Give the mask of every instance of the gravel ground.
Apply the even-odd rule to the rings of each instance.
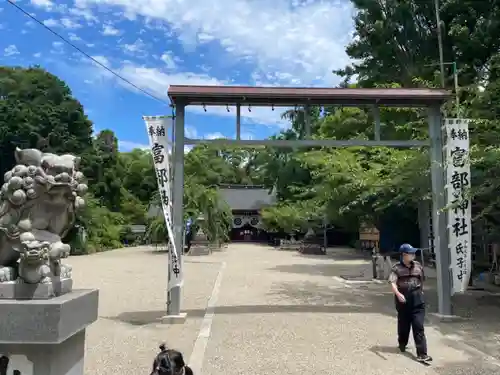
[[[128,374],[149,375],[153,358],[160,342],[166,342],[189,356],[198,333],[203,315],[192,316],[183,324],[169,325],[157,323],[158,319],[165,315],[166,308],[167,258],[166,253],[158,253],[147,247],[122,249],[88,256],[72,257],[67,261],[73,266],[75,283],[77,288],[96,288],[100,289],[99,319],[87,329],[85,373],[89,375]],[[184,264],[185,270],[184,309],[197,309],[204,311],[211,293],[220,265],[211,263],[199,263],[210,261],[209,259],[187,259]]]
[[[376,375],[408,374],[437,375],[491,375],[500,373],[500,364],[489,352],[499,352],[497,343],[491,337],[486,348],[464,344],[471,341],[468,331],[473,331],[474,321],[463,322],[456,326],[451,323],[427,326],[430,353],[435,359],[433,367],[426,367],[395,351],[395,322],[392,300],[385,284],[344,283],[339,276],[350,276],[358,280],[371,272],[370,264],[357,254],[343,250],[332,251],[328,256],[303,256],[295,252],[280,251],[264,246],[233,244],[223,251],[217,251],[208,256],[185,257],[184,310],[189,317],[183,325],[162,325],[155,321],[165,313],[166,254],[154,254],[149,248],[134,248],[70,259],[75,271],[75,283],[80,288],[100,288],[100,319],[88,329],[87,342],[86,375],[113,374],[120,370],[128,374],[149,374],[151,362],[159,342],[164,341],[181,350],[189,358],[198,335],[209,299],[222,262],[226,262],[203,364],[202,375],[240,374],[245,375],[300,374],[318,371],[323,374]]]

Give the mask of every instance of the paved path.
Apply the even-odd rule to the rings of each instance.
[[[370,264],[344,252],[336,251],[329,257],[303,256],[295,252],[279,251],[266,246],[232,245],[227,249],[209,256],[187,257],[185,265],[186,277],[184,310],[189,314],[185,324],[168,326],[156,323],[164,310],[166,275],[166,255],[155,255],[147,248],[136,248],[71,259],[77,286],[101,288],[100,320],[88,329],[86,368],[89,375],[125,373],[147,375],[158,343],[163,340],[184,352],[196,369],[196,375],[220,375],[225,374],[258,375],[316,373],[342,375],[393,375],[399,374],[446,375],[473,374],[491,375],[500,373],[500,362],[484,350],[464,344],[464,327],[472,327],[469,321],[446,327],[428,325],[427,332],[430,349],[435,361],[433,367],[426,367],[395,351],[395,322],[392,298],[384,284],[347,284],[339,277],[344,275],[357,276],[369,274]],[[498,352],[498,343],[490,342],[489,349]],[[98,275],[94,280],[89,275]]]

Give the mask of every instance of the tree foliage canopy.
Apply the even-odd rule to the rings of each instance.
[[[388,218],[412,216],[420,203],[429,200],[429,155],[426,149],[362,148],[358,147],[334,149],[322,148],[296,149],[263,147],[252,150],[198,145],[185,156],[185,212],[188,217],[205,219],[198,222],[213,241],[224,241],[231,224],[230,209],[219,199],[218,186],[222,184],[262,184],[277,194],[277,204],[262,211],[263,222],[269,230],[292,232],[319,225],[326,219],[329,224],[355,230],[361,221],[386,222]],[[0,71],[0,170],[4,172],[13,166],[13,147],[38,147],[55,152],[69,152],[83,155],[84,173],[88,176],[91,196],[82,224],[88,229],[90,245],[97,250],[118,246],[123,236],[123,227],[132,224],[148,224],[150,232],[160,239],[166,237],[161,217],[152,220],[145,215],[152,204],[158,204],[156,179],[150,154],[142,149],[119,153],[117,140],[112,130],[104,130],[92,138],[92,124],[65,83],[39,67],[21,68],[2,67]],[[473,205],[474,219],[483,226],[498,227],[500,223],[498,191],[500,187],[500,123],[500,1],[440,0],[440,10],[446,88],[454,90],[453,61],[457,68],[461,114],[474,120],[471,126]],[[354,22],[355,36],[345,50],[354,63],[335,72],[342,80],[338,87],[436,87],[440,85],[438,44],[434,3],[430,1],[406,0],[350,0],[355,9]],[[370,108],[345,108],[332,106],[324,108],[312,107],[310,111],[312,137],[316,139],[373,139],[374,116]],[[382,108],[380,112],[382,140],[427,139],[428,133],[425,110]],[[274,139],[300,139],[305,135],[304,112],[299,109],[286,111],[282,117],[290,122],[290,128],[273,135]],[[447,116],[457,116],[453,101],[442,107]]]
[[[282,181],[277,184],[281,200],[278,206],[267,209],[263,216],[271,228],[279,224],[288,228],[305,222],[318,221],[318,214],[327,216],[329,221],[337,225],[356,227],[360,220],[369,220],[376,224],[396,212],[414,212],[421,201],[429,200],[430,181],[429,172],[429,156],[426,149],[405,150],[384,148],[351,148],[333,150],[323,149],[296,151],[270,151],[260,158],[273,159],[266,165],[276,167],[267,175]],[[500,1],[441,0],[439,12],[442,23],[446,87],[454,91],[454,76],[452,61],[456,63],[460,89],[458,93],[463,116],[473,119],[471,127],[473,202],[473,214],[476,222],[490,226],[498,226],[498,198],[492,194],[499,189],[498,168],[499,142],[500,74],[499,36],[500,30]],[[345,50],[355,63],[335,72],[344,79],[340,87],[352,86],[350,77],[357,77],[356,87],[439,87],[439,54],[434,3],[411,0],[350,0],[355,8],[355,37]],[[320,117],[316,108],[312,112],[314,138],[347,139],[358,138],[373,139],[373,116],[370,110],[334,107],[325,109]],[[381,109],[381,139],[426,139],[428,135],[425,112],[418,109]],[[298,137],[303,126],[303,115],[289,112],[285,114],[291,121],[293,129],[282,133],[281,137]],[[454,103],[449,103],[443,108],[448,116],[456,116]],[[294,178],[283,181],[287,168],[295,168]]]

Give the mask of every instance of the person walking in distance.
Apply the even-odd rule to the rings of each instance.
[[[389,278],[393,293],[394,293],[397,313],[398,331],[398,338],[399,348],[401,352],[405,352],[409,340],[410,330],[412,330],[417,354],[417,360],[421,362],[428,362],[433,360],[428,354],[426,338],[424,330],[425,308],[425,304],[423,292],[424,276],[424,270],[422,265],[414,259],[417,249],[408,244],[402,244],[399,249],[401,256],[401,260],[393,266]]]

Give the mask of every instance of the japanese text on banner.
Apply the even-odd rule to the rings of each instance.
[[[467,288],[471,274],[472,261],[471,240],[471,204],[469,190],[471,185],[470,176],[469,137],[469,119],[445,119],[446,143],[446,163],[448,223],[448,234],[451,257],[452,285],[452,294],[464,292]]]
[[[149,116],[144,118],[148,134],[155,171],[157,176],[157,180],[160,198],[168,235],[169,259],[169,275],[168,286],[169,290],[174,287],[183,285],[183,278],[181,264],[175,243],[173,231],[172,218],[171,186],[169,153],[170,147],[168,140],[169,117],[165,116]]]

